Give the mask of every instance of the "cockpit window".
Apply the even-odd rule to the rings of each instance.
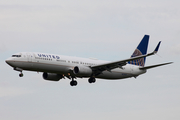
[[[12,57],[21,57],[21,55],[12,55]]]

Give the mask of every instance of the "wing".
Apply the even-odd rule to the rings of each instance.
[[[91,68],[95,74],[99,74],[106,70],[110,72],[111,72],[111,70],[120,67],[118,68],[123,68],[121,67],[127,64],[127,62],[140,59],[141,58],[147,57],[152,55],[156,54],[159,48],[160,42],[159,43],[153,52],[145,55],[141,55],[136,57],[131,58],[118,61],[106,63],[105,64],[101,64],[93,66],[91,66]]]
[[[115,68],[119,68],[117,67],[123,68],[121,67],[127,64],[127,62],[134,60],[135,60],[149,56],[156,54],[153,52],[151,53],[144,55],[139,56],[131,58],[118,61],[112,62],[107,63],[103,64],[96,65],[91,67],[93,71],[94,70],[95,72],[95,70],[99,71],[103,71],[106,70],[110,71]]]

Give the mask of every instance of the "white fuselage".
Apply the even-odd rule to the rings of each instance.
[[[20,56],[15,56],[15,55],[7,59],[6,62],[11,66],[16,69],[20,69],[24,70],[41,72],[54,73],[60,74],[64,76],[69,76],[74,73],[70,72],[73,70],[75,66],[93,66],[106,63],[110,62],[108,61],[104,61],[95,59],[87,58],[72,57],[68,56],[59,55],[43,53],[23,52],[15,54]],[[146,70],[141,70],[140,71],[139,66],[128,64],[120,68],[116,68],[109,71],[106,70],[104,71],[100,74],[96,76],[96,78],[109,79],[121,79],[131,77],[137,77],[137,76],[146,72]],[[78,77],[91,77],[89,76],[75,76]]]

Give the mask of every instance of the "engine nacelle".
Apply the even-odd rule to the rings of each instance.
[[[54,81],[58,81],[63,78],[63,76],[59,74],[53,73],[48,73],[44,72],[43,75],[42,75],[45,80]]]
[[[92,69],[90,67],[84,66],[77,66],[75,67],[74,68],[73,73],[78,76],[83,77],[87,77],[91,76],[92,72]]]

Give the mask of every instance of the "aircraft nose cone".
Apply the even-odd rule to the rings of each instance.
[[[11,65],[12,61],[13,62],[11,58],[9,58],[5,60],[6,63],[10,65]]]
[[[8,64],[10,64],[10,60],[6,60],[4,61]]]
[[[6,60],[5,61],[8,65],[8,60]]]

